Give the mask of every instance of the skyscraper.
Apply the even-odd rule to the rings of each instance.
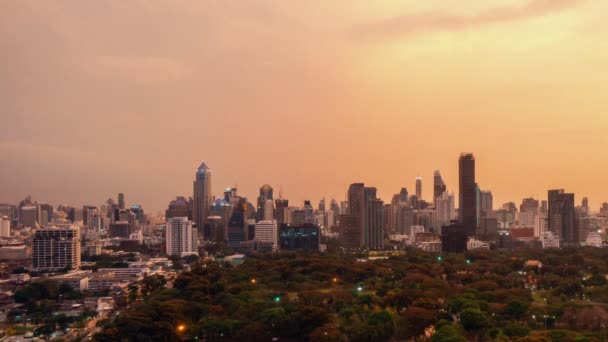
[[[286,199],[278,198],[280,199],[275,200],[276,220],[277,218],[278,225],[280,225],[284,223],[286,223],[285,212],[289,205],[289,201]]]
[[[355,183],[350,186],[348,191],[349,215],[340,219],[341,223],[344,219],[344,225],[341,230],[348,231],[349,241],[352,243],[354,236],[358,235],[359,246],[374,249],[383,248],[384,244],[383,217],[383,202],[376,197],[376,188],[370,187],[365,187],[363,183]]]
[[[439,170],[434,171],[434,184],[433,188],[434,192],[433,202],[435,206],[437,205],[436,200],[438,197],[442,196],[442,194],[446,192],[446,186],[442,178]]]
[[[475,162],[475,156],[471,153],[462,153],[459,159],[459,221],[465,228],[466,232],[470,235],[474,235],[477,227],[476,216],[476,209],[477,205],[476,200]]]
[[[125,202],[124,195],[123,193],[119,193],[118,196],[118,208],[121,209],[125,209]]]
[[[0,237],[10,237],[11,235],[11,221],[9,217],[7,216],[0,216]]]
[[[493,210],[493,195],[491,191],[487,190],[481,190],[480,193],[480,207],[481,215],[488,218],[494,217]]]
[[[265,206],[268,200],[273,201],[273,189],[269,184],[264,184],[260,189],[258,199],[257,197],[256,221],[260,221],[265,220],[265,216],[266,212],[265,210]],[[274,212],[273,215],[274,217]]]
[[[548,208],[548,230],[552,232],[559,237],[562,246],[574,246],[578,245],[579,239],[579,234],[576,229],[575,220],[575,202],[573,193],[565,193],[563,189],[559,189],[557,190],[548,190],[548,197],[549,201]]]
[[[193,223],[186,217],[174,217],[167,220],[165,232],[166,252],[167,255],[172,255],[181,257],[187,255],[198,254],[198,234],[197,230],[193,228]]]
[[[209,215],[212,198],[211,193],[211,170],[203,161],[196,171],[194,185],[193,208],[193,219],[198,228],[204,227],[205,220]]]
[[[421,177],[417,177],[416,180],[416,196],[419,201],[422,200],[422,179]]]

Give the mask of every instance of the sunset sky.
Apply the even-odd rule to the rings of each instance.
[[[433,170],[440,169],[450,191],[457,192],[457,162],[460,152],[475,152],[479,187],[493,191],[496,206],[531,195],[545,200],[549,188],[562,188],[575,193],[577,203],[587,195],[595,211],[608,194],[608,0],[331,0],[286,1],[282,0],[79,1],[2,0],[0,10],[0,202],[16,202],[29,194],[41,202],[97,205],[123,191],[128,205],[138,203],[149,211],[163,209],[177,195],[191,196],[195,169],[204,159],[213,171],[213,194],[220,195],[224,187],[238,185],[240,193],[253,201],[261,184],[268,183],[298,206],[305,199],[344,198],[349,183],[362,182],[377,187],[385,202],[404,185],[413,194],[416,175],[423,176],[424,197],[431,199]]]

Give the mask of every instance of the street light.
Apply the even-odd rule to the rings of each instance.
[[[177,329],[178,333],[181,333],[185,331],[186,327],[186,325],[185,324],[181,324],[179,325],[178,325]]]
[[[252,283],[250,284],[256,284],[257,282],[258,281],[254,278],[252,278],[250,282]]]
[[[364,289],[363,288],[362,286],[358,286],[357,289],[358,292],[360,292]]]

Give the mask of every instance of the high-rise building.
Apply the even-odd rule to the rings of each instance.
[[[339,215],[340,213],[340,206],[338,202],[334,199],[332,198],[330,205],[330,211],[331,209],[334,213],[334,215]]]
[[[257,214],[256,221],[261,221],[265,219],[266,210],[265,212],[265,205],[269,199],[272,203],[273,197],[273,189],[269,184],[264,184],[259,191],[259,195],[257,199],[257,205],[256,212]],[[273,216],[274,218],[274,213]]]
[[[255,224],[255,239],[259,240],[259,241],[268,243],[272,243],[274,251],[278,248],[278,228],[276,220],[270,220],[266,221],[260,221]]]
[[[383,248],[384,244],[383,217],[383,202],[376,197],[376,188],[370,187],[365,187],[363,183],[354,183],[349,187],[348,194],[348,201],[349,212],[352,218],[345,217],[345,226],[340,230],[345,230],[348,225],[349,237],[350,240],[355,233],[351,226],[353,222],[357,222],[359,226],[358,232],[359,238],[359,246],[372,249],[376,249]],[[339,219],[342,223],[343,218]]]
[[[603,202],[600,208],[600,215],[604,217],[608,217],[608,202]]]
[[[176,199],[170,202],[166,211],[165,212],[165,218],[168,219],[176,217],[188,217],[188,219],[192,220],[192,198],[187,199],[182,196],[178,196]]]
[[[476,200],[476,189],[477,187],[475,179],[475,157],[470,153],[462,153],[459,159],[459,221],[465,228],[469,235],[474,235],[476,231],[477,225],[476,209],[477,205]]]
[[[417,177],[416,180],[416,196],[419,201],[422,200],[422,179],[421,177]]]
[[[264,209],[263,218],[264,221],[270,221],[274,220],[274,206],[273,201],[272,199],[268,199],[264,205]]]
[[[228,223],[227,237],[228,243],[228,247],[233,248],[239,248],[241,242],[246,240],[245,228],[246,222],[247,209],[246,200],[242,198],[240,198],[237,204],[234,206],[231,217]]]
[[[22,206],[19,211],[19,222],[22,226],[29,227],[36,227],[37,223],[37,213],[38,209],[36,205],[25,205],[27,206]]]
[[[79,269],[81,262],[80,228],[73,226],[68,228],[59,228],[53,227],[38,229],[35,231],[32,241],[32,263],[33,269],[38,270],[55,271],[63,269]]]
[[[483,190],[481,191],[480,192],[480,208],[481,214],[485,213],[485,217],[489,218],[494,217],[493,210],[493,195],[491,191]]]
[[[437,214],[437,223],[439,227],[448,226],[455,217],[455,212],[454,195],[444,192],[436,198],[435,203]]]
[[[124,209],[126,208],[124,195],[123,193],[119,193],[118,196],[118,208],[120,209]]]
[[[188,255],[198,255],[198,232],[193,226],[193,222],[186,217],[177,217],[167,220],[165,232],[166,252],[167,255],[173,255],[182,257]]]
[[[11,227],[15,227],[18,225],[19,213],[17,206],[8,204],[0,204],[0,216],[8,216],[11,222]]]
[[[1,216],[0,219],[0,237],[10,237],[11,235],[11,221],[9,217],[7,216]]]
[[[559,237],[562,246],[574,246],[578,245],[579,239],[579,235],[576,230],[575,219],[575,205],[574,194],[570,193],[565,193],[563,189],[557,190],[549,190],[548,193],[549,202],[548,207],[548,230],[552,232]]]
[[[540,209],[539,205],[539,201],[533,198],[524,198],[520,206],[520,212],[531,212],[535,215],[539,213],[539,209]]]
[[[134,230],[132,223],[131,225],[128,221],[117,221],[114,223],[110,224],[108,234],[110,238],[129,238],[130,234],[134,232],[135,228]]]
[[[318,210],[322,212],[325,212],[326,210],[326,205],[325,198],[323,198],[323,199],[319,201],[319,206]]]
[[[400,191],[398,196],[398,200],[400,203],[407,204],[409,199],[408,196],[408,191],[406,188],[402,188]]]
[[[289,201],[286,199],[278,198],[280,199],[275,200],[275,204],[276,218],[279,225],[286,223],[285,212],[289,205]]]
[[[203,161],[196,171],[194,184],[193,205],[193,218],[194,222],[198,228],[203,227],[206,219],[209,215],[212,200],[211,191],[211,169]]]
[[[443,195],[446,191],[446,186],[442,178],[439,170],[434,171],[434,184],[433,188],[434,192],[433,202],[435,206],[437,205],[436,200],[438,198]]]
[[[588,197],[583,197],[582,202],[582,206],[588,213],[589,211],[589,204]]]

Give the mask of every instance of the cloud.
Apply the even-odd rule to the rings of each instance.
[[[587,0],[531,0],[522,6],[505,6],[492,8],[473,15],[459,15],[440,11],[436,11],[408,14],[379,21],[356,26],[350,33],[354,36],[359,38],[368,39],[405,35],[410,35],[427,32],[446,31],[458,31],[477,28],[493,24],[517,21],[543,16],[552,13],[562,11],[582,3]]]

